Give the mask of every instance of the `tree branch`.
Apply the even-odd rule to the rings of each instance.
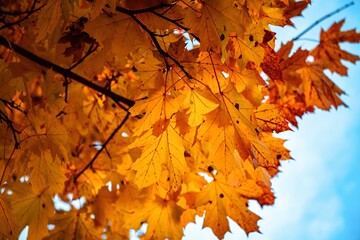
[[[117,103],[122,103],[128,106],[128,108],[123,107],[123,109],[127,110],[135,104],[134,100],[129,99],[117,94],[98,85],[73,72],[47,60],[38,56],[27,50],[14,43],[7,41],[7,39],[0,35],[0,44],[8,48],[13,50],[20,55],[34,62],[41,66],[51,70],[64,76],[65,79],[70,78],[77,82],[78,82],[92,89],[101,93],[110,98]]]
[[[319,19],[312,24],[302,32],[294,38],[293,37],[292,41],[296,41],[297,40],[302,36],[312,29],[314,27],[323,21],[341,11],[355,4],[354,3],[353,1],[349,3],[348,3],[332,12],[329,13]]]

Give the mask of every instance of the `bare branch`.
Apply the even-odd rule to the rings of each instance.
[[[349,3],[348,3],[332,12],[329,13],[319,19],[312,24],[302,32],[294,38],[291,40],[295,41],[300,39],[299,38],[305,34],[317,25],[328,18],[332,16],[349,7],[355,4],[354,3],[353,1]]]

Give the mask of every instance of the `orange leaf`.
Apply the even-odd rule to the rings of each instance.
[[[218,238],[222,239],[225,233],[229,231],[229,224],[227,216],[236,222],[247,233],[258,231],[257,221],[260,219],[257,215],[248,210],[246,206],[247,200],[240,196],[238,189],[228,184],[223,176],[219,172],[214,178],[214,180],[207,185],[203,191],[198,194],[196,202],[196,207],[205,206],[205,210],[204,227],[210,227]]]
[[[340,30],[345,20],[335,23],[330,27],[328,31],[321,30],[320,40],[320,44],[310,53],[315,57],[315,62],[323,67],[328,69],[333,72],[336,72],[341,75],[346,76],[347,74],[347,69],[341,62],[341,60],[345,60],[354,63],[360,59],[360,57],[343,50],[340,48],[339,44],[343,42],[350,42],[355,43],[360,41],[360,33],[357,33],[355,29],[347,31],[342,31]]]
[[[10,204],[10,202],[9,197],[5,194],[1,193],[3,194],[0,194],[0,219],[2,219],[2,223],[0,225],[0,237],[4,238],[5,239],[18,239],[19,233],[20,235],[19,227],[17,223],[17,219],[16,218],[13,210]]]

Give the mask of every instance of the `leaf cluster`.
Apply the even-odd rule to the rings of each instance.
[[[0,217],[0,236],[5,239],[17,239],[22,228],[29,226],[28,239],[128,239],[129,229],[139,229],[143,223],[148,223],[145,239],[180,239],[187,224],[194,221],[196,215],[204,216],[204,227],[210,227],[220,240],[229,229],[229,217],[247,233],[259,231],[257,221],[261,218],[248,209],[248,200],[255,200],[261,205],[272,205],[275,199],[271,186],[271,180],[278,172],[281,161],[291,159],[290,153],[284,146],[284,140],[274,137],[272,133],[290,130],[289,123],[297,127],[297,118],[317,108],[328,110],[332,107],[346,106],[339,97],[344,93],[323,71],[328,70],[346,76],[347,72],[342,60],[354,63],[360,58],[342,49],[340,44],[344,42],[359,43],[360,35],[355,30],[341,31],[344,20],[334,24],[327,31],[322,30],[319,43],[312,50],[294,49],[292,40],[275,52],[275,34],[269,27],[292,25],[291,18],[299,15],[310,1],[278,0],[239,1],[197,0],[95,0],[43,0],[25,1],[4,1],[0,8]],[[74,204],[82,199],[86,200],[79,208]],[[68,209],[57,206],[56,202],[62,202]]]

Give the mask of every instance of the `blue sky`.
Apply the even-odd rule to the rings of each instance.
[[[349,70],[349,78],[328,74],[347,94],[341,98],[348,104],[349,108],[341,107],[337,110],[333,109],[329,112],[317,110],[314,114],[305,115],[299,122],[299,129],[292,132],[281,134],[282,138],[289,139],[286,145],[290,150],[295,161],[282,162],[281,172],[273,181],[273,188],[277,198],[274,206],[261,208],[255,203],[251,205],[251,209],[263,218],[259,222],[261,234],[253,233],[247,238],[245,234],[239,227],[231,225],[231,232],[225,235],[226,240],[244,239],[255,240],[259,239],[272,240],[336,240],[340,239],[349,240],[360,240],[360,208],[359,203],[360,189],[360,66],[360,60],[356,65],[345,63]],[[311,5],[303,13],[303,17],[294,18],[295,28],[276,29],[279,42],[290,40],[315,21],[324,15],[351,1],[337,0],[313,0]],[[346,18],[343,29],[357,28],[360,32],[360,0],[355,0],[355,5],[337,14],[326,20],[302,37],[305,38],[318,39],[321,28],[327,29],[334,22]],[[201,219],[197,218],[198,224],[188,224],[183,240],[198,239],[216,239],[209,229],[201,229]],[[345,49],[360,56],[360,44],[344,44]],[[314,43],[307,41],[297,41],[295,45],[303,48],[312,47]]]

